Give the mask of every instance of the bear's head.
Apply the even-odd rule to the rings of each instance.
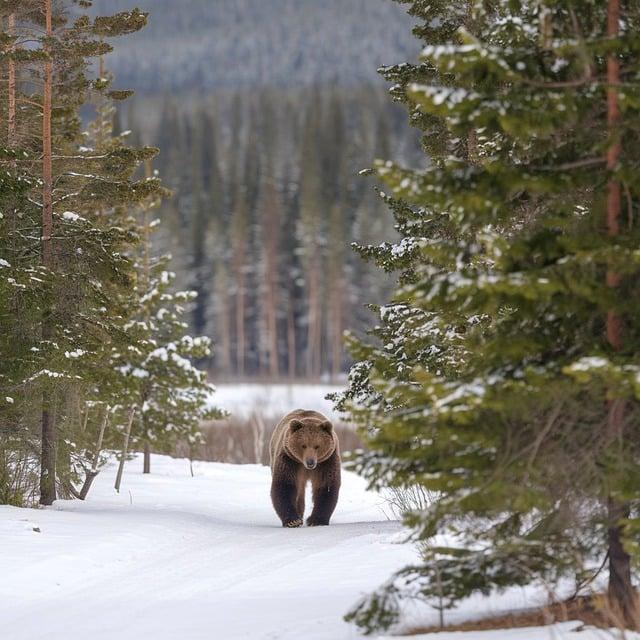
[[[333,427],[329,420],[312,417],[293,418],[289,424],[285,445],[288,454],[304,465],[307,469],[312,470],[320,463],[326,460],[334,453],[336,446],[334,438]]]

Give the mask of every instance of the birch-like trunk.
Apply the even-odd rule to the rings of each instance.
[[[119,493],[126,457],[128,453],[128,448],[130,435],[133,421],[136,409],[135,406],[130,408],[124,440],[115,483],[115,490]]]
[[[103,443],[104,435],[108,422],[109,410],[109,406],[105,405],[97,442],[95,450],[91,469],[87,474],[85,481],[79,495],[80,499],[84,500],[88,493],[95,478],[98,474],[98,465]],[[87,410],[87,417],[88,415],[88,408]]]

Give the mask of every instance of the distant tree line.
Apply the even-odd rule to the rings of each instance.
[[[339,84],[346,88],[376,81],[376,66],[400,58],[411,57],[419,51],[410,36],[411,22],[402,9],[389,0],[179,0],[144,0],[139,6],[151,12],[148,28],[137,36],[122,43],[108,58],[108,63],[115,73],[117,80],[142,92],[157,94],[163,90],[203,90],[209,92],[222,89],[311,86],[320,83]],[[128,0],[96,0],[94,12],[98,14],[128,9]]]
[[[386,295],[390,282],[350,251],[349,240],[376,244],[394,235],[384,204],[369,180],[357,174],[375,159],[393,153],[409,159],[415,156],[418,139],[408,133],[404,117],[379,89],[345,90],[328,88],[307,90],[221,93],[180,103],[166,96],[161,112],[153,119],[153,111],[143,99],[129,115],[127,126],[144,134],[163,150],[155,165],[175,196],[164,203],[161,214],[166,223],[161,249],[172,253],[180,275],[178,285],[194,289],[198,294],[191,311],[192,330],[209,336],[217,344],[210,365],[214,373],[225,376],[300,377],[312,378],[344,372],[349,363],[343,347],[343,332],[348,329],[357,332],[371,321],[365,302]]]

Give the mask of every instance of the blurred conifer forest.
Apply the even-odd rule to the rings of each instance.
[[[173,196],[163,202],[160,212],[164,224],[154,247],[162,253],[171,252],[178,285],[198,292],[189,320],[194,331],[209,336],[215,344],[213,355],[204,365],[223,378],[317,378],[342,374],[350,364],[342,336],[347,329],[358,333],[373,320],[366,303],[385,298],[393,281],[361,260],[348,243],[378,244],[393,237],[393,223],[371,180],[358,174],[377,158],[396,157],[411,163],[420,159],[418,136],[408,126],[406,113],[389,99],[385,85],[371,62],[388,63],[417,52],[410,35],[410,21],[400,6],[385,0],[361,2],[338,0],[278,2],[235,1],[168,3],[161,0],[148,0],[149,24],[138,38],[123,42],[106,60],[120,85],[124,81],[138,88],[130,106],[118,114],[117,131],[129,130],[134,144],[150,144],[162,150],[154,165]],[[118,8],[119,2],[95,2],[95,12],[107,7]]]
[[[197,291],[190,318],[194,331],[210,336],[216,346],[210,367],[222,376],[299,377],[313,378],[343,372],[348,363],[343,344],[344,330],[358,331],[372,320],[365,303],[384,298],[391,280],[361,260],[349,246],[349,241],[376,245],[393,236],[393,222],[370,180],[358,174],[375,158],[416,156],[417,138],[405,132],[405,117],[379,88],[364,87],[356,91],[312,88],[304,89],[222,92],[192,99],[186,106],[172,96],[139,98],[123,125],[164,150],[154,164],[173,195],[162,204],[163,227],[156,248],[172,254],[180,286]]]

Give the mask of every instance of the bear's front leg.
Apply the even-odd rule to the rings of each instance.
[[[307,526],[319,526],[328,525],[338,501],[340,485],[340,465],[339,460],[335,454],[331,458],[320,465],[312,478],[313,498],[313,510],[307,520]]]
[[[297,464],[285,455],[281,454],[275,462],[272,472],[271,499],[275,510],[281,520],[284,527],[300,527],[303,523],[303,513],[299,513],[298,505],[299,499],[297,482],[298,478],[298,468]]]
[[[302,517],[298,514],[297,501],[297,488],[295,482],[274,479],[272,480],[271,493],[272,503],[277,514],[281,520],[284,527],[300,527],[303,523]]]
[[[339,487],[327,485],[314,488],[313,493],[313,500],[314,504],[312,512],[307,519],[307,526],[319,526],[328,525],[331,517],[337,504],[339,492]]]

